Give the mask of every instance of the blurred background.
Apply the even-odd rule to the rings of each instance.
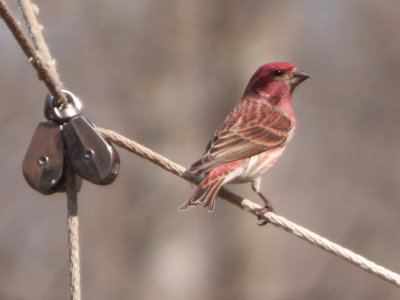
[[[49,1],[37,1],[45,34],[65,86],[80,96],[84,103],[84,114],[96,125],[114,130],[139,142],[187,167],[200,157],[212,133],[239,100],[250,77],[260,64],[275,61],[291,61],[312,76],[296,90],[293,101],[299,124],[296,134],[281,161],[264,177],[262,190],[270,199],[278,213],[395,271],[400,272],[400,241],[398,230],[400,223],[400,135],[400,58],[400,2],[393,0],[322,1],[314,0],[284,1],[206,1],[162,0],[108,1],[91,0]],[[399,299],[400,294],[397,288],[272,226],[259,228],[254,217],[221,200],[212,215],[199,208],[177,214],[177,207],[189,197],[194,187],[148,162],[120,149],[121,171],[116,181],[110,186],[98,186],[85,182],[79,196],[82,284],[83,299],[230,299]],[[21,163],[37,122],[44,120],[42,109],[47,92],[4,24],[0,21],[0,99],[0,170],[0,299],[69,299],[65,194],[44,196],[30,189],[22,177]],[[258,201],[248,185],[232,186],[234,191]],[[9,0],[10,7],[22,19],[16,2]]]

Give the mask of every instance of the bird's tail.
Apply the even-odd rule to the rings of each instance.
[[[205,177],[198,186],[193,194],[190,199],[181,205],[177,210],[182,211],[188,209],[195,206],[201,206],[205,208],[210,212],[214,210],[217,197],[218,193],[222,186],[224,182],[225,177],[216,178],[211,181],[209,177]]]

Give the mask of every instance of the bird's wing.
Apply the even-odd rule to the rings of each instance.
[[[288,137],[293,127],[291,120],[280,111],[266,104],[262,104],[240,107],[229,115],[224,123],[215,133],[203,157],[191,166],[191,171],[198,173],[202,173],[215,167],[226,163],[243,159],[256,155],[268,150],[285,145]]]

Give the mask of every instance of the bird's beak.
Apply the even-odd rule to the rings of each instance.
[[[310,77],[309,75],[304,72],[300,70],[297,70],[293,72],[292,71],[292,75],[290,79],[290,84],[293,88],[295,87],[302,82]]]

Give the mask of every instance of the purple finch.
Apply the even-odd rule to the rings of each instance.
[[[294,64],[283,62],[278,62],[262,65],[251,78],[245,90],[240,102],[216,131],[210,141],[203,157],[192,165],[189,171],[195,176],[202,180],[190,199],[181,206],[180,211],[196,205],[205,207],[210,212],[214,210],[217,196],[219,191],[224,184],[231,183],[246,183],[251,182],[252,189],[259,195],[266,205],[261,211],[272,210],[272,205],[260,191],[261,176],[275,163],[282,154],[293,135],[296,127],[296,121],[291,102],[292,92],[297,85],[308,78],[307,74],[297,69]]]

